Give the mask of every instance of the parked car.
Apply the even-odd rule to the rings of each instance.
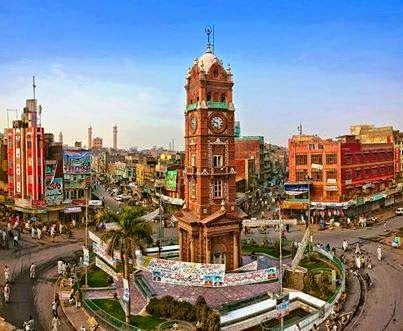
[[[395,210],[395,214],[398,215],[403,215],[403,208],[398,208]]]

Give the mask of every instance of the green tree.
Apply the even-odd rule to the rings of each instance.
[[[124,278],[129,280],[129,258],[136,259],[135,250],[152,243],[152,226],[142,217],[145,213],[145,209],[141,207],[125,207],[118,212],[117,211],[115,216],[120,227],[119,229],[109,230],[102,236],[102,240],[108,243],[107,247],[108,253],[112,255],[115,249],[119,250],[121,254],[121,259],[124,269]],[[129,322],[130,318],[130,301],[125,303],[125,308],[126,322]]]
[[[95,215],[95,221],[97,226],[101,224],[101,223],[105,223],[118,222],[118,215],[115,211],[105,208],[101,208],[103,209],[98,210]]]

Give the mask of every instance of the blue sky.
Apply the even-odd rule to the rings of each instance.
[[[0,5],[0,115],[0,126],[5,127],[7,121],[5,108],[23,108],[24,100],[32,96],[31,81],[33,75],[37,76],[38,98],[43,107],[42,123],[49,132],[63,132],[66,142],[71,143],[75,140],[86,140],[87,127],[92,124],[95,135],[103,137],[106,146],[112,143],[112,125],[118,124],[120,147],[166,145],[172,137],[180,148],[183,144],[184,81],[187,69],[195,57],[204,53],[206,39],[203,28],[208,24],[215,25],[216,54],[226,63],[231,63],[235,80],[234,94],[237,119],[241,121],[242,135],[265,135],[266,141],[284,145],[301,121],[305,132],[331,137],[346,133],[350,124],[365,123],[403,127],[403,1],[397,1],[171,1],[31,1],[1,0]]]

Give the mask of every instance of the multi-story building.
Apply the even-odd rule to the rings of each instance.
[[[92,142],[92,146],[91,149],[98,150],[103,148],[103,139],[99,137],[95,137]]]
[[[253,158],[255,163],[255,172],[257,177],[256,179],[261,183],[266,182],[269,177],[270,171],[270,167],[268,155],[265,149],[264,140],[264,136],[242,136],[238,138],[235,138],[235,160],[245,160]]]
[[[397,131],[396,130],[394,134],[395,152],[395,169],[397,177],[399,181],[403,180],[403,132]]]
[[[37,114],[37,99],[28,99],[20,120],[13,121],[13,127],[6,129],[4,138],[7,146],[8,172],[8,192],[9,196],[15,199],[15,205],[24,208],[29,208],[44,205],[45,189],[44,185],[45,171],[45,163],[44,146],[45,142],[44,135],[44,129],[38,125]]]
[[[346,201],[363,195],[381,191],[388,187],[394,181],[394,145],[390,143],[380,143],[364,144],[353,135],[339,136],[337,140],[327,139],[322,139],[316,136],[299,135],[292,137],[289,141],[289,182],[303,182],[309,178],[312,182],[311,191],[311,201],[339,202]]]

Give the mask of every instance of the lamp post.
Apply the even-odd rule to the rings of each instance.
[[[308,228],[309,224],[309,223],[311,220],[311,198],[310,189],[310,185],[312,181],[312,177],[311,177],[308,175],[305,176],[305,181],[307,182],[308,190],[308,220],[306,224],[306,228]]]

